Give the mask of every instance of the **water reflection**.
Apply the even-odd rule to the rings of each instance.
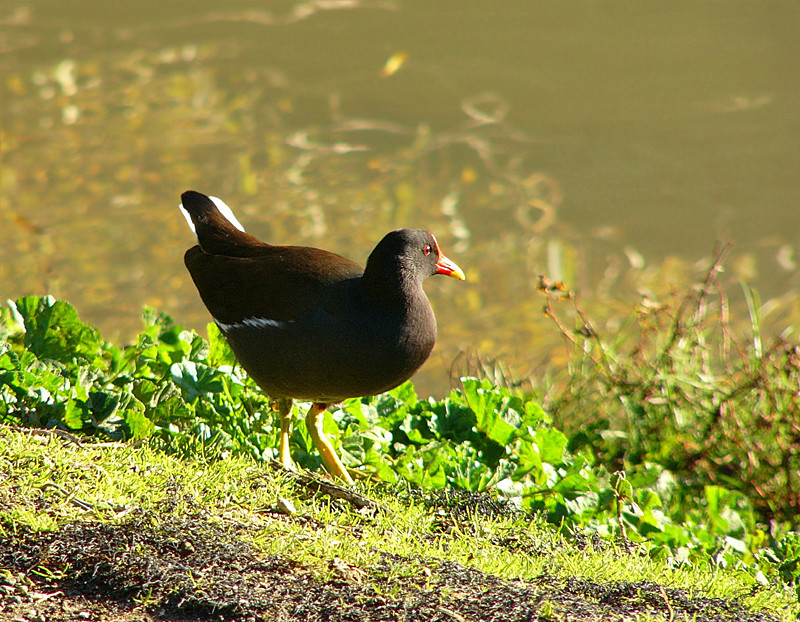
[[[753,280],[765,299],[781,296],[784,306],[798,285],[796,258],[800,227],[798,84],[800,57],[796,3],[736,3],[721,14],[714,3],[678,2],[666,6],[509,1],[501,9],[480,3],[362,2],[176,3],[118,4],[38,2],[6,1],[0,9],[1,146],[0,211],[8,219],[0,255],[0,283],[5,297],[47,292],[68,299],[109,338],[126,339],[137,329],[141,305],[152,304],[199,330],[208,320],[180,260],[191,239],[176,208],[180,192],[192,187],[225,198],[253,233],[266,240],[322,246],[361,261],[386,230],[404,225],[431,229],[470,278],[466,288],[437,280],[426,284],[440,323],[440,346],[420,377],[420,390],[443,393],[453,360],[472,360],[465,351],[509,362],[508,374],[539,373],[561,342],[542,314],[536,287],[541,272],[577,288],[604,316],[626,315],[638,291],[663,292],[690,280],[695,264],[711,254],[717,238],[736,242],[730,273]]]

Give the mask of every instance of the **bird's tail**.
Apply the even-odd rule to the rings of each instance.
[[[220,199],[194,191],[186,191],[181,196],[182,201],[179,206],[190,228],[197,238],[202,251],[212,254],[235,256],[251,256],[255,247],[267,246],[252,235],[247,234],[228,206]]]

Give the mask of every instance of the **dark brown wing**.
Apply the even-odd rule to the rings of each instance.
[[[242,257],[209,254],[196,245],[185,253],[185,263],[206,306],[217,321],[226,324],[232,324],[252,317],[277,321],[290,321],[315,308],[329,306],[333,300],[328,296],[323,296],[323,292],[338,283],[360,277],[364,272],[359,265],[337,254],[309,247],[277,246],[262,245],[256,256]]]

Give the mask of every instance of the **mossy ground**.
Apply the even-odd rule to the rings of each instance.
[[[378,504],[359,509],[273,469],[246,460],[211,458],[178,459],[144,445],[80,442],[60,434],[0,427],[0,620],[430,620],[694,620],[789,620],[798,613],[787,595],[758,585],[744,573],[696,568],[673,569],[639,554],[635,547],[564,538],[537,519],[479,493],[423,495],[412,490],[359,484],[360,493]]]

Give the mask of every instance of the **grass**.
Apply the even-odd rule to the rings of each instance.
[[[270,467],[278,443],[272,402],[240,371],[223,337],[210,325],[209,341],[151,310],[135,343],[121,347],[106,341],[68,303],[49,297],[25,297],[0,310],[0,460],[10,468],[0,475],[0,516],[5,530],[29,539],[51,534],[88,539],[99,557],[106,555],[102,538],[122,538],[128,546],[174,554],[168,543],[185,531],[196,533],[219,576],[227,577],[237,555],[273,556],[297,565],[324,597],[341,573],[366,574],[370,588],[426,602],[440,588],[459,593],[470,580],[482,585],[501,580],[507,597],[514,593],[530,606],[529,586],[555,591],[547,606],[594,602],[635,598],[636,589],[661,603],[668,620],[691,614],[687,593],[702,599],[731,599],[791,617],[800,614],[800,532],[797,525],[800,358],[787,329],[769,344],[756,293],[745,289],[749,322],[738,321],[720,280],[721,255],[689,292],[643,298],[628,321],[605,331],[561,284],[541,280],[547,311],[573,351],[563,376],[549,379],[543,409],[536,391],[525,391],[498,366],[481,379],[466,377],[442,400],[419,398],[410,382],[382,396],[347,401],[326,415],[325,426],[365,494],[389,509],[360,512]],[[303,469],[320,470],[319,459],[302,424],[294,427],[291,443],[293,458]],[[144,571],[136,561],[118,590],[126,595]],[[106,534],[64,527],[77,521],[114,528]],[[138,599],[164,607],[165,591],[137,594]],[[191,578],[177,572],[175,582],[192,603]],[[337,597],[366,603],[370,594],[350,592]],[[155,540],[143,540],[139,528],[153,524]],[[470,596],[489,608],[488,591]],[[231,536],[229,546],[214,553],[214,543]],[[298,508],[287,517],[285,499]]]
[[[123,524],[133,516],[149,516],[155,525],[195,515],[232,529],[265,557],[276,555],[310,571],[321,581],[331,580],[342,566],[360,572],[368,579],[388,552],[396,560],[379,579],[391,586],[413,577],[437,574],[440,563],[454,563],[507,580],[530,580],[544,576],[556,581],[581,579],[596,583],[630,583],[651,582],[665,588],[685,590],[691,597],[734,599],[749,609],[767,611],[787,621],[800,611],[788,590],[761,586],[746,572],[703,565],[673,567],[642,555],[636,548],[610,545],[580,547],[545,523],[519,511],[505,509],[492,517],[473,508],[449,504],[442,496],[437,507],[384,485],[363,486],[361,491],[388,509],[368,512],[358,511],[349,505],[309,491],[278,471],[243,457],[179,458],[145,444],[78,442],[52,432],[1,427],[0,432],[0,464],[4,465],[0,491],[0,515],[6,539],[16,530],[53,531],[76,521],[103,524]],[[278,498],[290,498],[298,511],[290,517],[276,511]],[[137,598],[148,600],[144,592]]]
[[[544,280],[540,288],[547,297],[546,311],[574,349],[565,384],[554,395],[549,407],[560,427],[576,442],[590,448],[610,470],[635,470],[647,462],[659,464],[682,479],[684,496],[702,496],[703,487],[718,486],[744,494],[762,521],[796,523],[800,508],[800,353],[789,326],[771,341],[767,339],[757,293],[744,286],[748,320],[735,321],[728,294],[719,280],[726,248],[722,250],[698,283],[687,292],[674,292],[663,299],[643,296],[629,322],[611,332],[596,328],[570,291]],[[613,429],[617,440],[600,436]]]

